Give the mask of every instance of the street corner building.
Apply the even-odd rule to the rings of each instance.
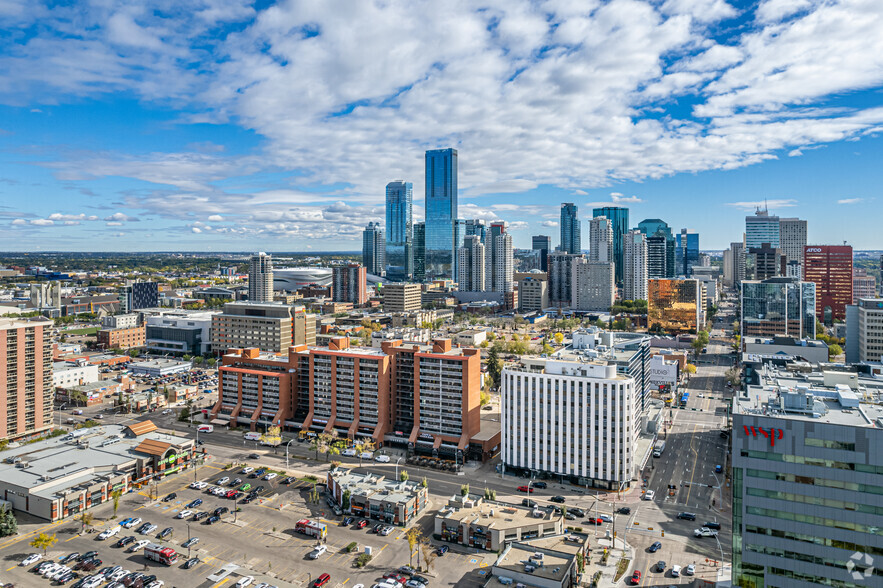
[[[4,460],[0,465],[0,496],[18,510],[49,521],[64,519],[110,500],[114,491],[131,492],[148,485],[152,482],[190,467],[201,460],[201,454],[196,453],[194,440],[159,432],[152,421],[140,421],[129,426],[109,425],[75,430],[67,435],[41,441],[4,452]]]
[[[331,470],[327,476],[327,488],[331,499],[347,513],[398,526],[404,526],[421,514],[428,505],[428,489],[417,481],[399,481],[375,474],[369,473],[364,474],[338,467]]]

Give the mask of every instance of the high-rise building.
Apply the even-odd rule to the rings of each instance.
[[[560,214],[560,250],[572,254],[581,254],[581,233],[580,222],[578,216],[578,207],[572,203],[562,203]]]
[[[590,249],[588,259],[590,262],[607,263],[614,263],[613,231],[611,221],[605,217],[601,216],[595,216],[589,222]]]
[[[454,277],[454,257],[459,244],[455,240],[455,222],[458,218],[458,151],[449,147],[448,149],[428,150],[425,155],[425,208],[426,212],[425,253],[425,279]]]
[[[608,206],[593,209],[593,217],[598,217],[603,216],[610,220],[613,231],[613,244],[615,269],[616,283],[622,283],[623,259],[623,236],[629,231],[629,209],[625,207]]]
[[[759,280],[764,280],[782,275],[782,256],[779,248],[772,247],[769,243],[763,243],[760,247],[756,247],[749,249],[749,254],[753,257],[754,279]]]
[[[648,284],[648,323],[651,329],[658,326],[666,331],[678,333],[697,332],[705,327],[706,317],[706,298],[705,287],[699,279],[649,279]]]
[[[804,248],[807,244],[807,221],[796,218],[779,218],[780,229],[779,232],[780,235],[779,246],[780,251],[784,258],[784,263],[786,267],[792,264],[797,266],[797,272],[796,277],[802,278],[802,272],[803,254]]]
[[[538,253],[540,260],[540,269],[546,273],[548,270],[548,254],[552,249],[550,236],[540,235],[536,235],[532,237],[532,250],[540,252]]]
[[[857,300],[855,305],[847,306],[847,320],[846,363],[852,363],[866,362],[871,363],[883,363],[883,298],[870,297]]]
[[[382,290],[383,294],[383,307],[386,312],[410,313],[421,309],[421,287],[419,284],[407,283],[391,283],[384,285]]]
[[[518,280],[518,309],[520,313],[527,313],[541,311],[549,306],[549,296],[548,279],[547,274],[540,272],[529,272],[520,276]]]
[[[572,259],[572,290],[570,307],[574,310],[607,312],[614,303],[616,290],[613,263],[591,262],[583,256]]]
[[[464,239],[469,236],[478,236],[483,244],[486,242],[487,230],[487,226],[484,220],[480,219],[467,219],[464,225],[465,229],[463,235]]]
[[[0,318],[0,383],[0,402],[4,415],[0,422],[0,440],[13,440],[49,430],[53,425],[54,391],[52,383],[52,348],[51,335],[52,321],[43,318],[29,319]]]
[[[646,219],[638,223],[638,230],[649,237],[650,236],[655,234],[660,231],[668,237],[669,239],[674,240],[673,234],[668,224],[664,221],[660,219]]]
[[[270,302],[273,298],[273,271],[272,256],[260,251],[251,256],[249,266],[248,299],[253,302]]]
[[[780,248],[780,221],[779,217],[770,215],[767,209],[763,209],[757,208],[754,216],[746,216],[745,248],[748,250],[761,247],[763,243],[768,243],[772,248]]]
[[[512,241],[511,235],[506,232],[506,222],[496,222],[491,224],[488,233],[486,249],[486,268],[485,272],[486,290],[494,292],[507,293],[514,291],[514,282],[513,277],[514,267]]]
[[[481,241],[480,237],[476,235],[471,235],[464,238],[464,245],[458,250],[458,290],[465,292],[478,292],[485,291],[486,285],[485,264],[486,247]]]
[[[816,285],[811,282],[801,282],[793,278],[783,278],[779,277],[757,281],[741,281],[741,301],[740,324],[742,337],[763,336],[788,336],[800,339],[815,339]]]
[[[127,313],[146,308],[154,308],[159,306],[159,291],[158,284],[154,282],[133,281],[129,283],[121,289],[120,298],[120,309],[122,313]]]
[[[742,242],[733,242],[727,250],[725,250],[723,258],[723,280],[726,285],[731,286],[738,285],[741,281],[745,279],[745,271],[746,267],[745,260],[745,250]]]
[[[764,365],[757,385],[750,384],[745,393],[735,394],[732,405],[732,507],[733,542],[732,585],[740,587],[825,585],[843,587],[880,586],[879,563],[881,517],[878,496],[883,484],[883,468],[877,448],[883,447],[883,429],[866,415],[878,413],[879,405],[867,402],[868,393],[849,388],[844,382],[865,379],[855,372],[821,372],[817,365],[805,374],[769,363]]]
[[[869,275],[865,269],[858,268],[854,268],[853,281],[853,304],[857,304],[857,301],[863,298],[876,298],[876,280],[873,275]]]
[[[316,326],[315,315],[307,314],[304,306],[292,306],[269,302],[244,301],[224,304],[223,313],[212,316],[212,352],[223,353],[230,349],[255,347],[267,352],[278,353],[286,353],[291,346],[306,345],[316,345]]]
[[[351,303],[355,306],[361,306],[367,303],[367,276],[366,268],[361,265],[351,263],[343,266],[334,266],[332,269],[332,299],[336,302],[347,302]]]
[[[421,281],[425,280],[425,252],[426,250],[425,243],[426,228],[425,223],[421,222],[413,224],[413,232],[414,244],[413,248],[414,256],[414,277],[415,281]]]
[[[851,246],[845,245],[823,245],[804,247],[804,280],[816,283],[817,304],[816,308],[817,318],[826,325],[832,325],[834,320],[845,320],[846,306],[852,303],[853,265],[853,251]]]
[[[671,278],[675,277],[675,242],[674,238],[669,238],[663,231],[658,231],[647,236],[647,254],[648,278]]]
[[[386,277],[392,281],[407,281],[413,279],[413,259],[412,210],[413,188],[411,183],[398,180],[389,183],[386,187],[386,242],[385,246],[386,266]]]
[[[628,232],[624,237],[624,247],[623,300],[646,300],[647,296],[648,264],[648,245],[646,236],[636,229]]]
[[[578,255],[569,254],[559,250],[551,251],[548,257],[549,262],[549,293],[551,306],[569,307],[571,303],[572,290],[573,260],[584,257],[582,254]]]
[[[699,264],[699,235],[697,232],[684,228],[676,236],[676,272],[678,276],[688,277],[692,275],[692,267]]]
[[[384,232],[379,223],[369,222],[363,233],[362,264],[365,266],[367,273],[377,276],[383,276],[385,272],[385,245]]]

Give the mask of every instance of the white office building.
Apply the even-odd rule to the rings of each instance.
[[[796,218],[779,218],[780,229],[779,231],[780,247],[781,253],[785,257],[786,267],[794,267],[795,277],[802,277],[802,272],[804,248],[807,244],[807,221]]]
[[[648,263],[646,235],[637,230],[633,230],[623,236],[623,300],[647,300]]]
[[[638,414],[636,408],[634,379],[617,373],[616,365],[590,361],[578,351],[553,358],[524,358],[520,364],[503,369],[501,415],[502,437],[502,462],[507,471],[533,474],[551,474],[576,484],[616,489],[622,484],[629,484],[634,472]]]
[[[90,364],[84,359],[71,362],[54,362],[52,373],[52,386],[56,388],[66,388],[96,382],[99,380],[99,366]]]

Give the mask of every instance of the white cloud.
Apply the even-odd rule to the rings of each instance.
[[[212,222],[221,222],[224,220],[222,216],[218,215],[210,215],[207,220],[211,221]]]
[[[847,198],[843,199],[837,199],[837,203],[841,205],[846,205],[857,204],[865,201],[865,198]]]
[[[543,221],[540,226],[552,228],[557,227],[559,226],[559,222],[555,221]]]
[[[746,211],[753,212],[758,208],[776,209],[797,206],[797,199],[769,199],[771,200],[747,201],[734,202],[728,203],[724,203],[725,206],[731,207]]]
[[[121,222],[115,221],[105,222],[105,226],[121,226],[124,224]]]
[[[197,234],[201,233],[203,231],[198,227],[191,227],[191,232]]]
[[[813,3],[812,0],[763,0],[758,7],[756,13],[758,20],[765,23],[776,22],[780,21],[795,14],[811,7]]]
[[[42,226],[50,226],[55,224],[55,220],[45,219],[34,219],[29,221],[31,225]]]
[[[10,223],[13,225],[26,225],[27,221],[23,219],[19,218],[15,219]]]
[[[105,221],[109,221],[113,222],[120,223],[128,221],[137,221],[138,219],[127,215],[121,212],[117,212],[113,214],[104,218]]]

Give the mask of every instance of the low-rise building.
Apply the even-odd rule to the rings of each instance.
[[[337,467],[329,472],[327,478],[327,489],[333,500],[345,511],[352,514],[393,525],[404,526],[421,514],[428,505],[428,489],[418,482],[390,480],[376,474],[368,473],[364,474]]]
[[[487,339],[487,331],[480,329],[469,329],[460,332],[454,335],[455,341],[459,346],[478,347]]]
[[[499,551],[506,543],[523,539],[560,535],[564,529],[564,516],[546,508],[533,508],[485,500],[477,495],[463,496],[450,497],[447,504],[434,517],[434,534],[440,536],[441,540],[490,551]]]
[[[485,588],[502,588],[507,585],[521,586],[535,588],[573,588],[590,583],[585,575],[590,552],[588,535],[580,533],[568,533],[564,534],[512,542],[506,546],[492,567],[492,580],[485,584]]]
[[[57,388],[55,395],[56,402],[61,403],[67,403],[72,406],[90,406],[101,404],[105,396],[112,396],[118,394],[120,390],[128,388],[128,378],[124,383],[119,382],[112,380],[98,380],[83,384]]]
[[[67,435],[41,441],[3,452],[4,461],[0,463],[0,494],[18,510],[42,519],[54,521],[70,517],[86,509],[108,501],[115,490],[129,492],[190,467],[200,458],[194,447],[195,440],[159,432],[151,421],[142,421],[129,426],[109,425],[77,430]]]
[[[136,348],[143,348],[146,343],[146,330],[144,326],[137,326],[126,328],[102,329],[97,332],[97,344],[104,349],[117,349],[126,350]]]
[[[208,311],[162,310],[153,312],[145,317],[146,331],[146,345],[149,352],[159,353],[186,354],[204,356],[211,352],[211,335],[212,319],[220,311]]]
[[[144,375],[154,377],[163,377],[192,370],[192,362],[172,359],[157,359],[145,361],[129,363],[129,367],[134,375]]]
[[[75,361],[54,362],[52,370],[52,385],[57,388],[60,387],[69,387],[99,381],[99,366],[90,364],[85,359],[80,359]]]
[[[791,337],[743,337],[742,341],[743,351],[749,354],[769,355],[782,354],[799,357],[806,361],[817,363],[823,363],[828,361],[828,347],[823,341],[812,339],[799,339]]]
[[[108,329],[126,329],[136,327],[141,324],[140,315],[136,313],[130,313],[128,314],[124,314],[108,316],[103,317],[101,321],[102,327]]]

